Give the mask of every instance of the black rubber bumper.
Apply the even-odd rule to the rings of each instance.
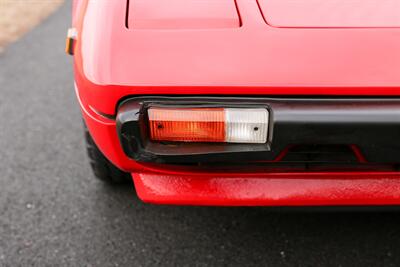
[[[273,161],[286,147],[294,145],[352,145],[358,147],[368,162],[394,164],[400,162],[400,99],[311,99],[295,98],[291,99],[279,98],[191,97],[135,97],[122,102],[118,109],[117,120],[118,134],[123,148],[127,156],[139,162],[172,163],[186,163],[248,161]],[[268,140],[266,144],[170,143],[155,143],[148,139],[147,118],[147,109],[152,106],[197,107],[260,107],[268,109],[270,114]]]

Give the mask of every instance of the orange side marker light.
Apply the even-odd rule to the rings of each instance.
[[[75,43],[76,43],[77,35],[77,30],[74,28],[70,28],[68,31],[67,35],[66,44],[65,52],[69,55],[74,55]]]

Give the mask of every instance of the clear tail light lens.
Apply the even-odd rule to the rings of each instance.
[[[198,142],[215,142],[238,143],[266,143],[268,132],[268,124],[269,114],[267,109],[259,108],[164,108],[152,107],[148,111],[150,134],[150,139],[154,141]]]
[[[225,110],[225,128],[226,126],[225,135],[225,141],[231,143],[266,143],[267,139],[268,131],[268,111],[265,109],[236,109],[230,108]]]

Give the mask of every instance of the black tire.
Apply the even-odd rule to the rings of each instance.
[[[118,168],[105,157],[94,142],[85,124],[84,126],[85,137],[88,156],[90,160],[90,164],[95,177],[100,180],[109,184],[119,184],[128,183],[132,181],[131,176],[129,173],[124,172]]]

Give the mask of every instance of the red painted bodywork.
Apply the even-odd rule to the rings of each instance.
[[[344,28],[348,27],[355,28],[372,28],[395,27],[400,27],[400,18],[399,14],[400,6],[400,1],[396,0],[308,0],[258,0],[265,19],[268,24],[275,27],[286,28]]]
[[[166,1],[162,0],[135,0],[129,6],[127,24],[128,29],[197,29],[236,28],[240,26],[240,22],[239,15],[236,8],[235,2],[230,0],[221,0],[217,1],[213,0],[191,1],[181,0],[170,0]]]
[[[109,160],[122,169],[132,173],[139,196],[146,201],[155,203],[229,205],[375,205],[400,203],[400,173],[256,173],[245,169],[238,173],[228,173],[198,172],[193,170],[139,163],[128,158],[123,152],[117,136],[116,124],[112,117],[116,115],[118,103],[129,96],[148,95],[190,95],[335,96],[400,96],[400,33],[398,13],[384,6],[371,20],[365,17],[372,5],[380,5],[380,1],[356,1],[360,16],[348,17],[347,7],[343,4],[345,0],[337,0],[340,4],[333,8],[331,21],[323,13],[306,7],[312,5],[306,0],[299,1],[247,0],[222,0],[209,15],[206,6],[196,7],[202,1],[192,0],[177,0],[171,1],[147,0],[114,1],[104,0],[73,0],[73,25],[78,31],[74,62],[76,90],[84,118],[96,143]],[[391,0],[394,5],[398,5],[399,1]],[[295,1],[299,5],[290,7]],[[343,7],[347,12],[341,15]]]
[[[394,205],[399,204],[400,192],[400,175],[396,173],[315,173],[311,174],[297,173],[288,174],[284,173],[232,174],[199,174],[195,175],[191,174],[184,175],[170,174],[151,174],[143,173],[133,175],[136,189],[139,197],[145,201],[153,203],[172,204],[207,205],[245,205],[252,206],[256,205],[273,206],[335,205]]]

